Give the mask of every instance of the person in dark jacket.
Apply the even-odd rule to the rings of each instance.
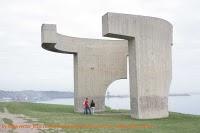
[[[90,104],[90,106],[92,114],[94,114],[95,110],[95,102],[92,100]]]

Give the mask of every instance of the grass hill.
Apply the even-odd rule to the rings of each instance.
[[[184,114],[170,112],[170,117],[162,119],[144,120],[138,120],[130,118],[129,111],[127,110],[112,110],[108,108],[105,112],[97,113],[94,115],[85,115],[81,113],[74,113],[73,106],[60,105],[44,104],[35,103],[17,102],[0,102],[0,111],[3,112],[5,107],[10,113],[15,114],[23,114],[32,118],[38,118],[38,123],[42,123],[48,125],[68,125],[68,128],[61,128],[62,132],[71,133],[199,133],[200,129],[200,116]],[[47,129],[42,132],[55,132],[58,130],[54,128],[50,129]]]

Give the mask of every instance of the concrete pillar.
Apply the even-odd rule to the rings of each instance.
[[[131,113],[131,117],[138,119],[144,119],[159,118],[168,117],[168,96],[172,74],[171,48],[172,40],[172,25],[168,22],[162,19],[152,17],[132,15],[115,13],[108,13],[103,16],[102,22],[103,24],[103,35],[109,37],[124,39],[128,40],[129,67],[130,83],[130,97]]]
[[[94,99],[96,106],[96,111],[104,111],[105,107],[105,94],[108,87],[115,80],[127,78],[127,63],[128,45],[128,41],[124,40],[111,40],[91,39],[71,37],[63,35],[57,33],[56,29],[56,25],[50,24],[43,24],[41,30],[42,38],[42,47],[47,50],[55,52],[70,54],[74,54],[74,108],[75,112],[83,112],[83,100],[88,96],[89,100]]]

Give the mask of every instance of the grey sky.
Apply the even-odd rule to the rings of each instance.
[[[40,42],[40,29],[42,23],[52,23],[57,24],[58,32],[64,34],[71,36],[93,38],[102,38],[101,29],[101,16],[107,12],[116,12],[149,16],[160,17],[169,21],[173,24],[174,28],[173,64],[173,79],[170,92],[200,92],[200,25],[199,27],[200,21],[200,2],[197,0],[146,0],[58,0],[0,0],[0,42],[0,89],[7,90],[25,90],[29,89],[42,90],[46,90],[73,91],[73,56],[71,55],[54,53],[42,49]],[[128,80],[121,80],[112,84],[109,88],[110,92],[115,94],[128,93]]]

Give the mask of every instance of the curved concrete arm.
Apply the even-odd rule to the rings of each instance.
[[[170,39],[171,45],[172,43],[172,31],[173,29],[172,24],[165,20],[164,19],[146,16],[135,15],[116,13],[106,13],[102,18],[102,32],[103,36],[111,37],[116,38],[124,39],[128,40],[137,37],[139,38],[144,37],[152,38],[153,36],[156,37],[163,37],[163,39],[165,38]]]
[[[43,24],[41,29],[41,33],[42,37],[41,36],[42,47],[47,50],[55,52],[71,54],[76,54],[78,52],[79,44],[76,40],[79,38],[76,38],[62,35],[57,33],[56,25],[54,24]]]

